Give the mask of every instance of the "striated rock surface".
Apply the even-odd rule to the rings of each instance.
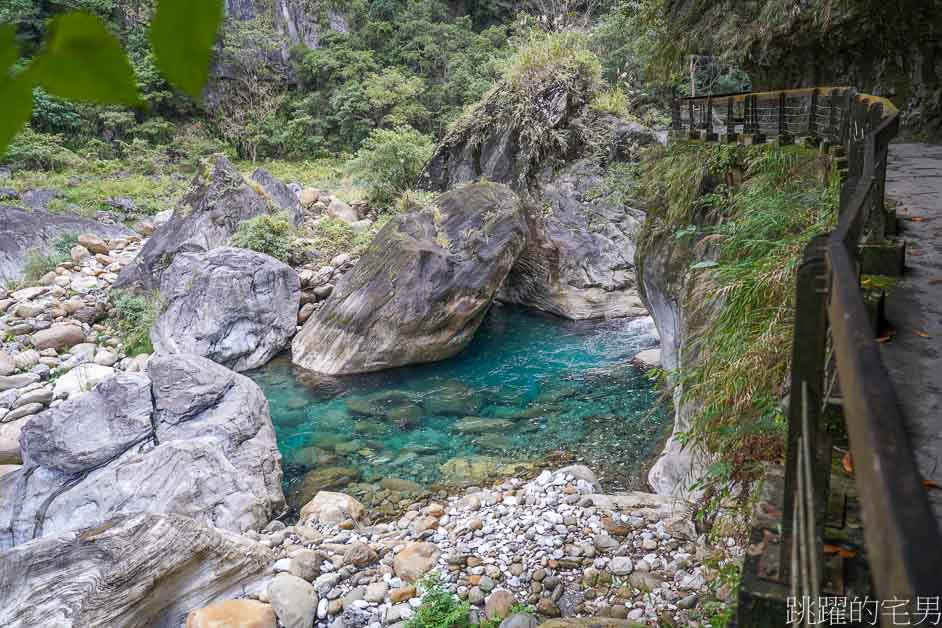
[[[0,624],[8,628],[119,626],[123,628],[179,628],[190,610],[206,605],[215,598],[235,596],[268,572],[275,557],[268,548],[240,536],[201,524],[193,519],[176,515],[138,514],[110,519],[91,529],[34,540],[0,554]]]
[[[148,361],[145,374],[120,374],[105,380],[93,390],[40,413],[21,429],[23,468],[0,478],[0,549],[27,542],[35,538],[98,525],[117,514],[137,512],[173,513],[190,516],[201,522],[237,532],[263,527],[283,506],[280,459],[265,397],[255,383],[206,359],[190,355],[155,355]]]
[[[525,244],[526,226],[519,199],[509,188],[498,184],[482,183],[459,188],[441,196],[436,206],[393,218],[378,234],[353,270],[342,278],[322,308],[312,315],[292,343],[293,362],[306,369],[331,374],[374,371],[408,364],[435,361],[456,355],[471,340],[500,286]]]
[[[645,313],[635,282],[634,239],[645,217],[637,202],[625,197],[630,172],[612,169],[613,164],[638,160],[639,149],[658,141],[653,132],[641,125],[594,112],[585,104],[593,87],[578,84],[565,88],[553,83],[529,95],[528,105],[537,110],[541,119],[537,125],[545,133],[557,133],[568,137],[568,153],[553,155],[534,143],[531,129],[513,128],[513,120],[503,120],[505,105],[499,93],[482,102],[472,124],[460,125],[445,138],[426,167],[419,183],[427,189],[439,191],[482,177],[512,186],[525,201],[529,235],[527,247],[510,273],[498,297],[505,300],[573,319],[637,316]]]
[[[118,238],[131,236],[135,233],[124,226],[100,223],[94,220],[67,213],[54,213],[41,210],[27,210],[6,206],[0,206],[0,279],[4,282],[21,278],[27,253],[34,248],[46,253],[56,239],[67,234],[95,234],[105,238]]]
[[[170,353],[188,353],[203,356],[237,371],[244,371],[262,366],[283,349],[295,331],[300,298],[300,283],[297,275],[291,267],[269,256],[249,250],[223,247],[204,253],[182,253],[177,255],[161,282],[161,298],[166,306],[155,322],[150,335],[155,350]]]
[[[502,300],[532,307],[570,319],[606,318],[644,315],[646,310],[638,294],[634,259],[635,249],[634,238],[644,220],[644,211],[627,204],[621,193],[612,189],[605,179],[605,170],[592,160],[582,159],[569,165],[557,173],[544,173],[539,180],[538,191],[542,202],[528,207],[527,217],[529,236],[527,246],[498,295]]]
[[[244,179],[241,173],[224,156],[218,155],[208,159],[194,180],[193,188],[183,199],[168,222],[157,228],[132,264],[123,270],[114,285],[118,288],[151,291],[159,288],[163,273],[172,263],[177,254],[187,252],[204,252],[227,244],[240,222],[263,214],[287,211],[293,220],[298,221],[297,198],[289,208],[277,204],[282,195],[268,177],[257,176],[268,184],[256,181],[254,186]],[[265,191],[269,188],[276,193],[270,194]]]

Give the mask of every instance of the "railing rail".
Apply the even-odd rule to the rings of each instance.
[[[816,600],[823,595],[823,530],[829,484],[830,445],[820,422],[835,389],[839,390],[864,525],[864,538],[874,586],[881,600],[903,600],[908,606],[907,619],[917,624],[919,600],[942,594],[942,536],[931,510],[905,429],[904,418],[882,360],[860,283],[860,244],[882,241],[887,229],[884,195],[888,148],[899,127],[898,111],[889,101],[844,87],[821,87],[773,92],[727,94],[675,99],[672,109],[673,133],[698,140],[755,144],[772,137],[785,144],[801,136],[830,149],[846,171],[836,229],[808,244],[796,280],[796,300],[780,566],[777,576],[795,597]],[[893,625],[888,615],[881,616],[883,626]],[[809,615],[798,623],[813,625]],[[813,461],[827,459],[823,467]]]

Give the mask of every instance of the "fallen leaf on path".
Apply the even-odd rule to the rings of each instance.
[[[852,459],[850,454],[848,451],[843,457],[841,461],[842,466],[846,473],[853,475],[854,471]]]
[[[918,216],[905,216],[907,217],[903,217],[903,219],[908,221],[915,222],[926,222],[928,219],[924,217]]]
[[[931,489],[942,489],[942,487],[938,483],[933,480],[923,480],[923,484],[924,488]]]
[[[942,284],[942,277],[929,278],[928,283],[931,285],[935,285]]]
[[[826,555],[837,555],[843,558],[853,558],[857,555],[855,551],[831,544],[824,544],[823,550]]]
[[[926,332],[919,330],[915,330],[915,333],[919,336],[925,338],[930,338],[930,335]]]

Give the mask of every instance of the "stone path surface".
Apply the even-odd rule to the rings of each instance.
[[[942,484],[942,145],[913,143],[891,145],[886,184],[886,193],[890,201],[896,200],[902,238],[906,239],[907,250],[904,276],[887,298],[887,318],[897,331],[892,341],[881,345],[883,358],[901,403],[918,466],[924,478]],[[942,528],[942,491],[930,490],[928,495],[936,517]]]

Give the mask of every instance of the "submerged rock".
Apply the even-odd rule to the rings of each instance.
[[[118,626],[126,628],[178,628],[192,609],[201,607],[216,599],[243,594],[246,587],[266,574],[275,558],[270,550],[241,536],[203,525],[193,519],[176,515],[137,514],[109,519],[95,528],[34,540],[5,552],[0,557],[0,587],[4,601],[0,608],[0,624],[8,628]]]
[[[453,356],[469,343],[491,304],[495,294],[526,242],[525,223],[519,199],[507,186],[481,182],[457,189],[441,196],[436,207],[397,216],[381,230],[353,270],[344,276],[324,305],[307,322],[292,343],[293,362],[307,369],[332,374],[368,372],[415,363],[436,361]]]
[[[118,288],[150,291],[160,288],[162,276],[180,252],[204,252],[227,244],[241,222],[260,215],[288,211],[293,220],[299,219],[294,206],[284,207],[277,205],[280,194],[268,195],[264,184],[250,185],[236,168],[224,156],[218,155],[208,159],[194,180],[193,189],[186,195],[169,220],[155,231],[136,258],[120,274],[114,286]]]
[[[295,331],[300,297],[300,284],[296,272],[285,264],[267,255],[243,249],[221,247],[203,254],[183,253],[177,255],[161,282],[161,297],[166,305],[154,324],[150,336],[155,350],[171,353],[191,353],[205,357],[240,372],[262,366],[283,349]]]
[[[106,379],[93,390],[35,416],[22,430],[23,468],[0,478],[0,550],[35,538],[98,525],[117,514],[133,512],[177,513],[226,529],[238,531],[261,528],[283,507],[280,460],[266,400],[255,383],[206,359],[190,355],[155,355],[147,362],[146,374],[122,374]]]

